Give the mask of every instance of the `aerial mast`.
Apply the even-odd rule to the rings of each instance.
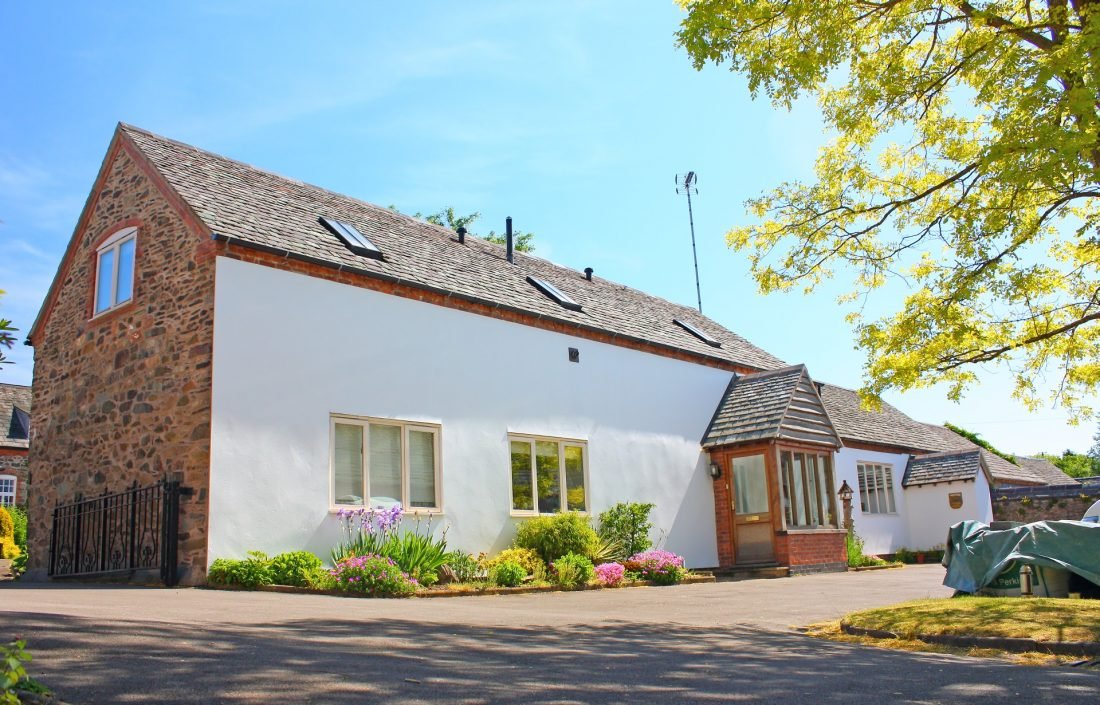
[[[702,313],[701,294],[695,238],[691,198],[693,192],[698,195],[698,190],[696,187],[697,177],[694,171],[690,171],[683,175],[677,175],[675,180],[677,188],[676,189],[677,194],[686,195],[688,205],[692,247],[695,275],[695,280],[697,291],[697,303],[699,312]]]

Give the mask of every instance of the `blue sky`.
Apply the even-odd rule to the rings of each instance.
[[[4,3],[0,14],[0,289],[0,313],[25,331],[37,313],[118,121],[124,121],[292,177],[411,213],[449,206],[484,216],[474,231],[500,230],[509,214],[519,229],[536,233],[537,254],[689,305],[696,301],[686,203],[674,190],[674,174],[696,170],[700,192],[694,203],[705,313],[789,362],[806,362],[815,378],[857,388],[863,361],[834,298],[846,285],[843,275],[813,295],[758,296],[744,260],[724,246],[725,230],[747,218],[743,203],[771,185],[809,176],[816,150],[825,138],[812,102],[787,113],[750,98],[743,79],[719,67],[697,72],[673,42],[681,11],[671,2],[447,3],[287,3],[270,0],[256,3],[103,3]],[[918,420],[959,423],[1014,453],[1087,449],[1096,425],[1069,427],[1057,408],[1031,413],[1009,398],[1010,377],[991,370],[961,404],[950,403],[937,389],[887,398]],[[0,380],[29,384],[32,368],[31,349],[18,345]],[[897,306],[905,287],[895,286],[870,305],[871,312]]]

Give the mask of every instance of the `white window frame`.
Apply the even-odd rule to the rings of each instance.
[[[329,468],[329,503],[331,512],[369,506],[370,469],[369,464],[370,436],[369,429],[372,424],[402,428],[401,488],[403,493],[400,499],[403,512],[409,514],[443,513],[443,499],[441,463],[442,425],[378,417],[369,417],[338,414],[330,414]],[[336,424],[361,426],[363,430],[363,491],[364,505],[336,504],[335,478]],[[434,507],[412,507],[409,502],[410,490],[409,433],[415,431],[433,433],[435,503]]]
[[[895,474],[892,464],[874,461],[857,461],[856,465],[857,477],[857,490],[859,494],[861,514],[875,516],[879,515],[890,516],[897,515],[897,500],[894,484]],[[872,493],[877,491],[880,484],[886,491],[887,507],[878,507],[877,498],[875,511],[870,510]],[[869,474],[873,475],[875,486],[871,489],[864,479]],[[861,474],[860,468],[868,469]],[[893,511],[888,510],[893,505]]]
[[[513,433],[509,433],[507,439],[509,510],[511,516],[522,517],[529,517],[545,515],[550,516],[570,511],[574,511],[583,515],[588,515],[591,503],[589,494],[590,490],[588,452],[588,444],[586,440],[580,439]],[[540,512],[538,508],[537,483],[537,468],[535,443],[540,441],[545,442],[553,442],[558,444],[559,482],[559,490],[562,504],[559,512]],[[513,441],[530,443],[531,447],[531,473],[533,508],[529,510],[519,510],[515,508],[511,468],[511,446]],[[566,445],[580,447],[582,452],[582,469],[585,494],[585,507],[581,510],[569,510],[568,505],[564,449]]]
[[[18,493],[18,480],[16,476],[7,474],[0,474],[0,482],[11,480],[11,492],[0,492],[0,506],[9,507],[15,505]]]
[[[96,250],[95,267],[95,282],[92,305],[93,317],[100,316],[130,303],[134,300],[136,285],[137,237],[138,227],[129,227],[118,231],[105,240]],[[122,245],[134,241],[134,257],[130,274],[131,282],[131,292],[130,297],[122,301],[117,301],[117,288],[119,276],[120,252]],[[104,285],[100,278],[100,260],[107,252],[114,252],[113,265],[110,277],[110,284],[111,290],[110,303],[106,308],[98,309],[100,289]]]

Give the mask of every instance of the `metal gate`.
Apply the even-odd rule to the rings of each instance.
[[[166,480],[147,487],[138,487],[137,483],[122,492],[103,494],[56,507],[53,512],[48,575],[52,577],[97,577],[105,575],[159,570],[160,580],[171,587],[178,583],[177,562],[179,512],[179,496],[186,493],[177,481]]]

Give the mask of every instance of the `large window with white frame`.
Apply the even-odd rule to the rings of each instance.
[[[586,487],[587,465],[587,449],[585,441],[509,434],[511,466],[511,511],[518,514],[547,514],[568,511],[584,512],[588,510]]]
[[[892,468],[889,464],[869,463],[857,463],[857,471],[861,511],[866,514],[896,514]]]
[[[339,506],[388,506],[398,502],[407,510],[440,510],[440,426],[394,420],[333,415],[331,419],[331,481],[333,504]]]
[[[0,475],[0,506],[13,506],[16,501],[16,493],[17,481],[15,476],[11,475]]]
[[[97,315],[111,310],[129,302],[133,297],[135,256],[137,233],[137,227],[129,227],[115,233],[100,245],[96,253],[96,269],[94,303],[94,314]]]

